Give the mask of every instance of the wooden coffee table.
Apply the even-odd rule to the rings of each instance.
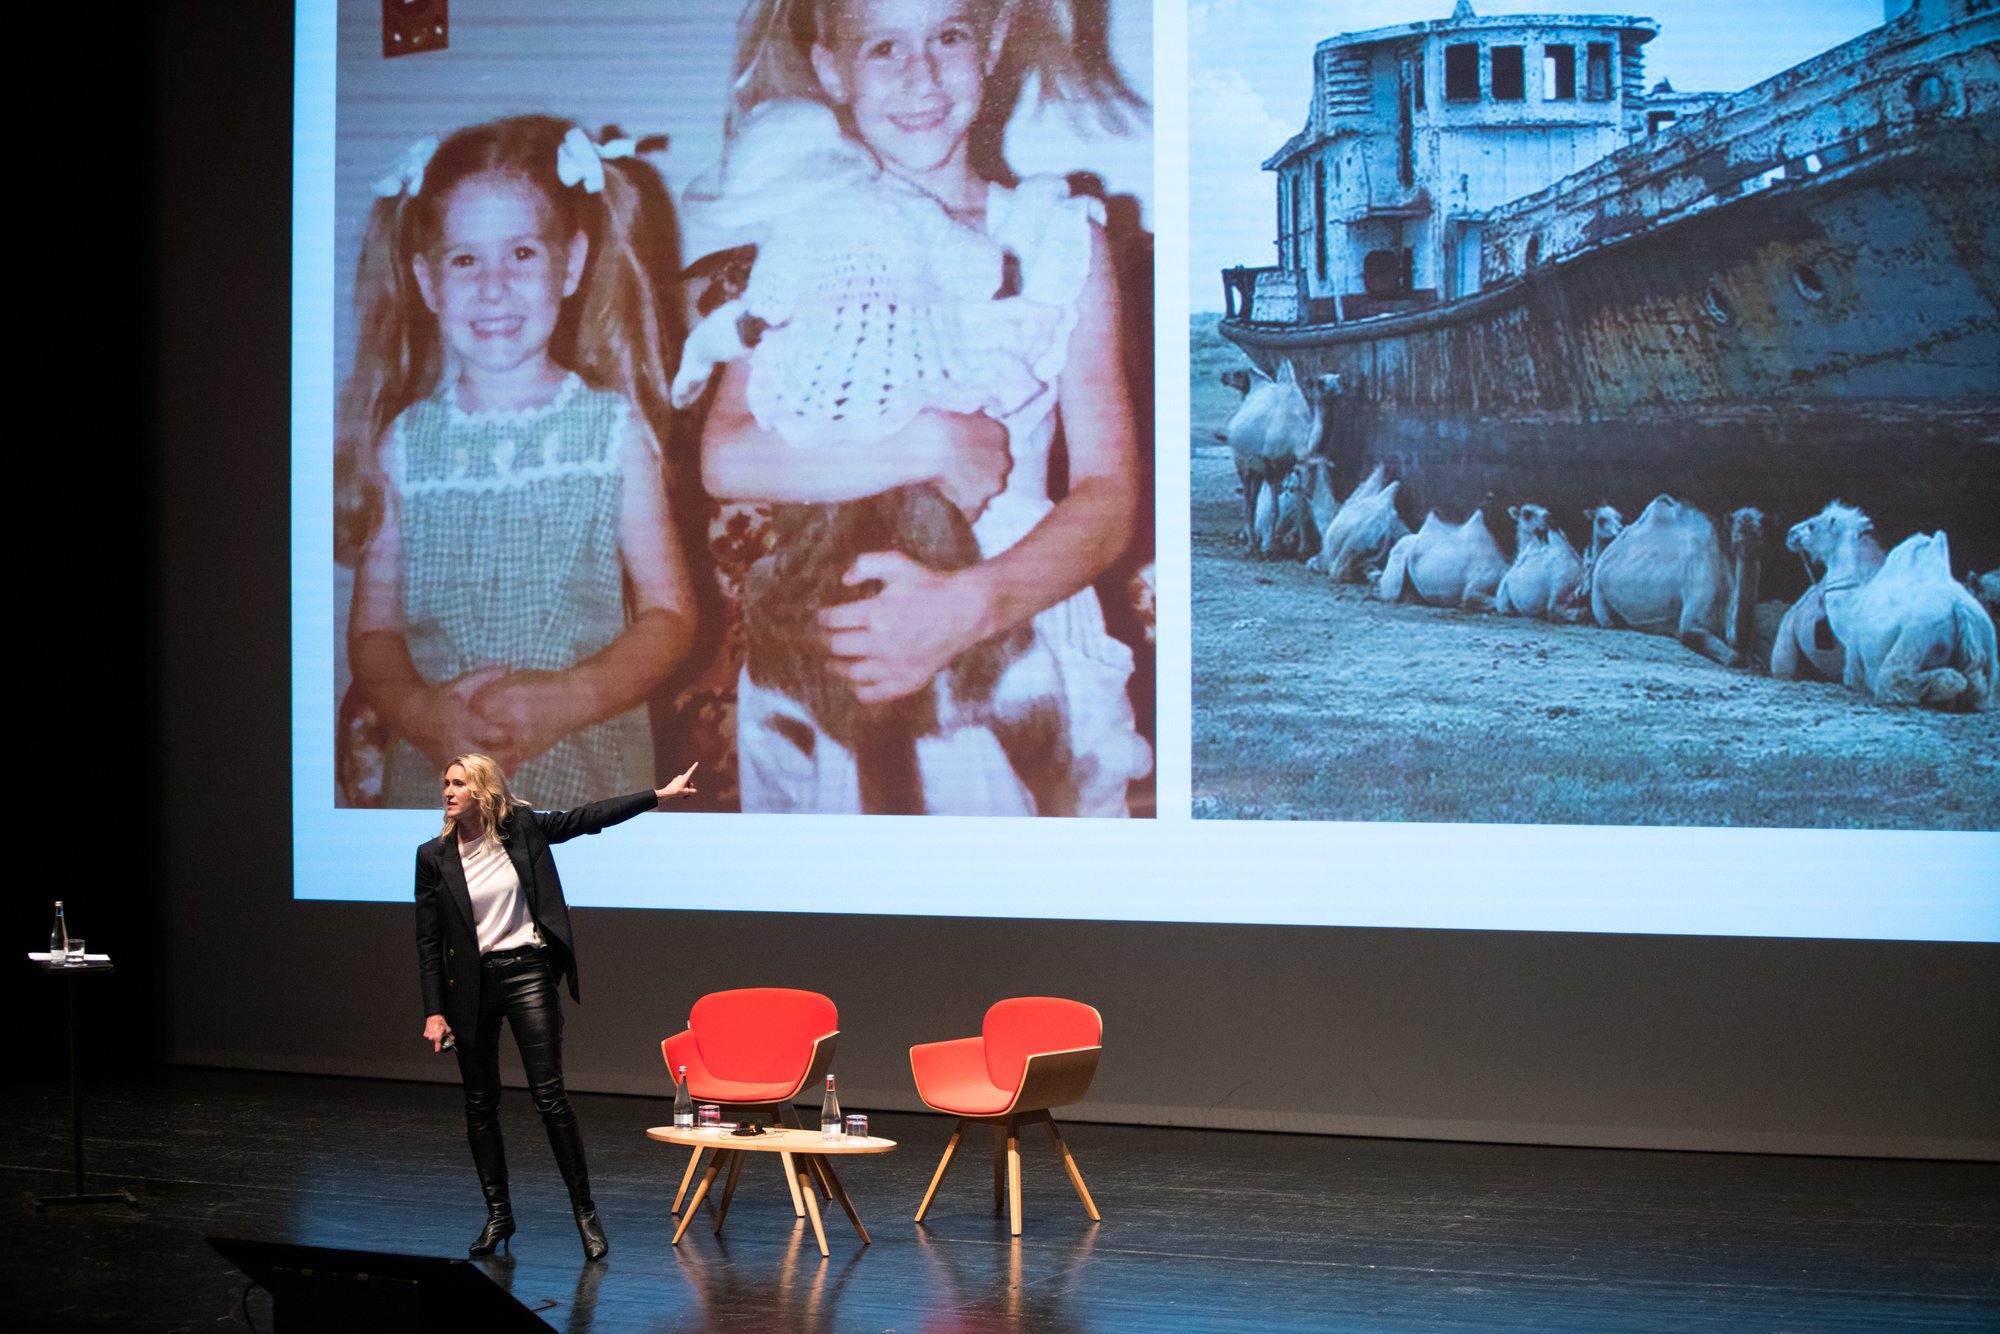
[[[880,1137],[823,1139],[818,1131],[775,1127],[760,1136],[737,1137],[731,1133],[661,1126],[646,1130],[648,1138],[664,1143],[712,1151],[711,1161],[683,1212],[671,1241],[677,1246],[711,1186],[726,1166],[728,1174],[718,1206],[714,1232],[720,1235],[746,1152],[783,1154],[792,1167],[823,1258],[829,1253],[818,1204],[819,1188],[813,1179],[816,1175],[830,1197],[840,1203],[864,1245],[872,1242],[830,1162],[834,1156],[886,1153],[896,1147],[895,1141]]]

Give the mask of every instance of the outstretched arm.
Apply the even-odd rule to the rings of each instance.
[[[661,788],[654,791],[657,808],[664,809],[669,801],[676,798],[684,799],[695,795],[697,791],[691,780],[700,761],[696,761]]]
[[[1017,545],[977,565],[952,573],[939,573],[891,552],[863,555],[846,576],[850,584],[880,579],[884,589],[874,597],[828,609],[819,617],[841,669],[862,701],[892,700],[920,689],[965,648],[1019,625],[1094,582],[1132,540],[1139,491],[1136,428],[1122,373],[1118,300],[1101,228],[1093,225],[1090,269],[1081,295],[1057,399],[1069,452],[1070,491]]]
[[[747,364],[740,360],[726,364],[703,430],[703,484],[711,495],[724,500],[805,503],[836,503],[864,498],[904,485],[933,481],[963,512],[974,516],[1002,488],[1010,462],[1006,428],[987,416],[925,410],[901,430],[861,448],[798,448],[777,432],[758,426],[746,399]]]
[[[662,468],[649,431],[634,413],[621,444],[622,499],[619,526],[621,556],[631,597],[631,620],[605,648],[562,671],[515,671],[480,686],[470,696],[471,713],[485,728],[493,757],[508,769],[532,758],[583,727],[617,715],[643,702],[685,658],[694,637],[694,600],[667,504]]]

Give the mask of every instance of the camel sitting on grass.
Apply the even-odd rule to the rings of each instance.
[[[1307,562],[1308,569],[1325,574],[1333,582],[1364,582],[1371,566],[1384,559],[1396,541],[1410,533],[1394,506],[1400,482],[1386,482],[1386,468],[1379,464],[1339,508],[1324,528],[1320,552]]]
[[[1581,611],[1574,598],[1583,578],[1583,562],[1562,531],[1550,529],[1548,511],[1540,505],[1509,506],[1508,514],[1516,521],[1516,553],[1495,594],[1495,607],[1500,613],[1570,621],[1580,619]]]
[[[1687,647],[1724,666],[1743,667],[1754,640],[1754,605],[1760,576],[1763,516],[1755,509],[1740,509],[1731,514],[1731,554],[1726,558],[1715,524],[1705,513],[1663,494],[1602,550],[1591,576],[1590,603],[1593,620],[1607,628],[1625,627],[1676,637]]]
[[[1311,508],[1306,464],[1302,465],[1287,476],[1278,494],[1276,519],[1272,539],[1265,554],[1273,559],[1302,560],[1318,550],[1320,533]]]
[[[1895,546],[1871,574],[1865,550],[1873,525],[1860,510],[1836,502],[1792,529],[1787,544],[1820,560],[1827,571],[1821,582],[1827,619],[1844,652],[1843,684],[1886,703],[1924,705],[1944,709],[1982,710],[1994,706],[2000,664],[1993,618],[1952,575],[1946,534],[1914,535]]]
[[[1311,550],[1317,551],[1324,533],[1341,506],[1335,492],[1332,479],[1334,466],[1331,460],[1322,455],[1316,454],[1300,462],[1298,473],[1303,476],[1306,500],[1314,534]]]
[[[1845,653],[1828,620],[1825,607],[1825,589],[1823,573],[1785,612],[1775,637],[1770,664],[1771,675],[1777,679],[1817,679],[1838,683],[1844,679]],[[1855,571],[1864,579],[1872,578],[1884,562],[1884,553],[1871,530],[1860,533],[1855,550]],[[1801,546],[1811,528],[1811,521],[1794,526],[1787,535],[1787,548],[1799,552],[1810,577],[1814,572],[1815,558]]]
[[[1624,529],[1622,514],[1608,502],[1582,512],[1590,529],[1590,538],[1582,559],[1581,575],[1562,611],[1563,618],[1576,622],[1590,619],[1590,595],[1597,562],[1603,551]]]
[[[1492,609],[1496,592],[1508,566],[1484,521],[1483,510],[1476,510],[1463,524],[1451,525],[1431,511],[1415,534],[1400,539],[1392,549],[1375,593],[1384,601],[1399,602],[1406,594],[1427,605],[1456,607],[1470,611]]]

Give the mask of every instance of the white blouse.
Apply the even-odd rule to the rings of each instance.
[[[503,846],[489,833],[458,847],[472,904],[479,949],[482,955],[527,946],[543,946],[543,941],[529,913],[516,869]]]

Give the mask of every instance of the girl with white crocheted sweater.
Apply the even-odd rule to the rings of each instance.
[[[844,575],[847,585],[876,584],[875,595],[822,610],[818,621],[832,666],[861,702],[893,701],[926,689],[964,651],[1028,625],[1036,643],[1023,684],[1061,702],[1081,815],[1125,815],[1127,784],[1151,768],[1126,695],[1131,653],[1107,633],[1091,586],[1131,542],[1140,487],[1133,411],[1123,379],[1118,301],[1097,206],[1053,180],[1031,180],[1009,190],[976,171],[971,143],[992,87],[1018,91],[1031,70],[1046,96],[1092,102],[1109,110],[1134,100],[1103,54],[1070,45],[1065,0],[757,0],[745,21],[735,112],[741,117],[772,98],[812,97],[836,109],[843,130],[900,182],[929,196],[951,220],[994,241],[1018,266],[1020,295],[1052,310],[1038,345],[1026,349],[1031,376],[1026,402],[967,411],[928,407],[861,448],[800,446],[757,414],[745,361],[725,364],[703,435],[703,476],[709,492],[722,500],[797,503],[849,502],[915,483],[932,482],[974,521],[980,561],[946,572],[885,550],[860,555]],[[744,810],[850,812],[861,809],[854,758],[795,700],[750,681],[739,680],[738,736]],[[917,744],[927,812],[963,814],[1036,814],[1036,804],[988,728],[968,723]],[[1049,499],[1049,454],[1059,420],[1067,449],[1067,485],[1060,500]]]

